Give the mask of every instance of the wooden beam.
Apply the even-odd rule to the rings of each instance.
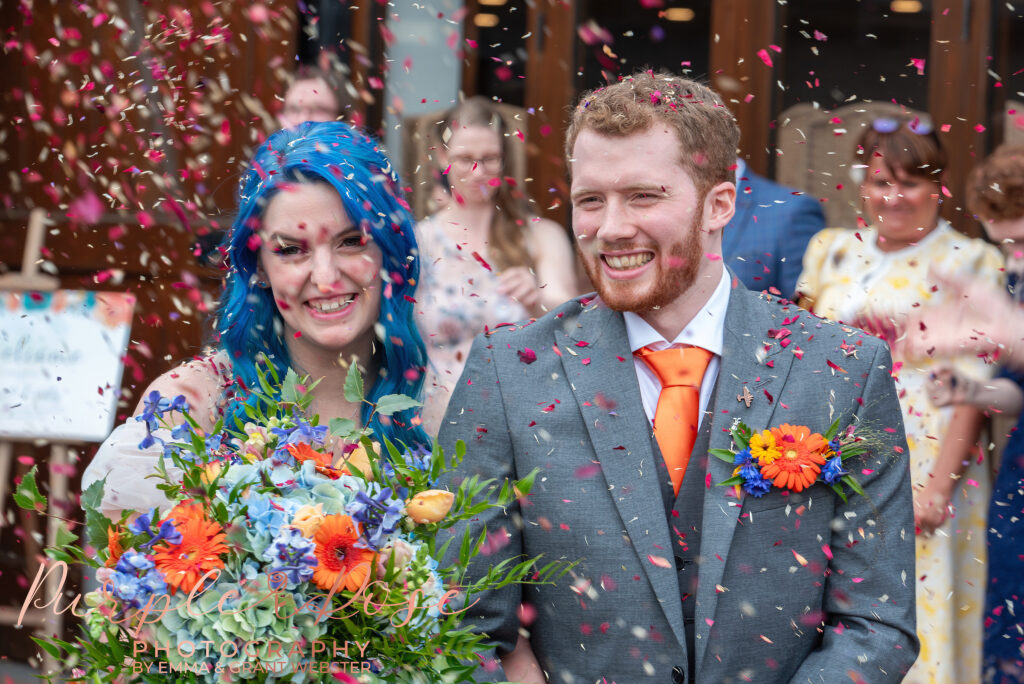
[[[985,155],[988,132],[986,57],[989,53],[989,30],[992,14],[992,0],[952,0],[945,3],[934,3],[931,48],[927,67],[929,74],[929,110],[938,133],[948,153],[944,184],[952,194],[952,198],[944,198],[941,214],[956,228],[973,237],[982,235],[981,226],[971,216],[965,205],[966,178],[970,171]]]
[[[776,15],[776,3],[759,0],[716,0],[712,7],[711,26],[710,77],[711,86],[723,96],[736,117],[741,129],[740,150],[749,167],[756,172],[765,175],[769,174],[771,138],[769,124],[772,114],[773,85],[776,67],[769,67],[758,55],[759,50],[767,50],[769,56],[779,57],[767,47],[775,41]]]
[[[540,0],[528,5],[528,27],[525,108],[535,110],[529,118],[528,150],[528,177],[533,179],[527,186],[528,193],[535,200],[537,213],[569,227],[568,189],[563,147],[570,109],[576,98],[574,71],[576,36],[576,3],[559,0]]]

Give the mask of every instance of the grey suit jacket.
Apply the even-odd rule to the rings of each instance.
[[[724,347],[710,429],[710,448],[730,448],[729,426],[738,418],[756,430],[791,422],[823,433],[836,417],[872,436],[877,447],[852,468],[869,497],[851,496],[846,504],[824,484],[787,496],[775,489],[763,497],[736,499],[729,488],[714,486],[732,475],[732,466],[716,458],[691,458],[707,468],[696,611],[696,678],[698,682],[847,682],[854,671],[870,682],[899,681],[916,657],[914,589],[914,533],[907,451],[888,349],[877,339],[747,291],[740,284],[731,293],[725,327]],[[476,340],[438,436],[447,452],[461,438],[468,447],[459,475],[478,473],[486,477],[520,477],[539,469],[532,495],[504,511],[493,510],[477,522],[491,533],[480,566],[521,555],[580,561],[578,566],[555,585],[511,587],[484,595],[466,615],[504,651],[513,648],[520,625],[517,610],[526,602],[531,644],[551,682],[672,682],[672,669],[687,662],[680,591],[673,556],[674,533],[666,516],[655,465],[661,457],[643,409],[622,316],[590,296],[571,301],[536,322],[498,330]],[[754,398],[750,407],[736,399],[746,386]],[[780,329],[792,332],[784,349]]]

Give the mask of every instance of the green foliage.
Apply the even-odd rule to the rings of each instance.
[[[16,503],[22,509],[40,512],[45,512],[48,506],[46,497],[40,492],[36,483],[37,466],[33,465],[31,469],[24,475],[20,483],[16,488],[13,496]]]

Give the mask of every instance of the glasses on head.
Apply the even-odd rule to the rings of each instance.
[[[488,155],[481,158],[476,158],[465,156],[454,156],[450,157],[450,163],[454,171],[465,173],[476,169],[478,166],[487,172],[492,173],[499,171],[502,167],[503,161],[502,155]]]
[[[872,121],[872,127],[876,132],[886,134],[893,133],[899,129],[903,122],[899,119],[891,117],[879,117]],[[930,121],[919,117],[915,117],[906,123],[906,128],[913,133],[919,135],[926,135],[933,132],[933,128]]]

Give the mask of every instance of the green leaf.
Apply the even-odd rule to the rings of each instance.
[[[845,504],[848,500],[848,498],[842,488],[838,483],[834,483],[830,486],[842,500]]]
[[[73,543],[78,537],[68,529],[67,524],[64,520],[58,521],[54,544],[58,548],[63,548]]]
[[[725,449],[720,449],[717,448],[713,449],[709,449],[708,453],[730,464],[734,464],[735,460],[735,455],[732,451]]]
[[[739,485],[743,483],[743,479],[741,475],[736,475],[716,484],[716,486],[728,486]]]
[[[293,369],[289,367],[282,385],[280,394],[282,402],[287,403],[298,404],[305,393],[303,389],[300,389],[301,381],[298,375]]]
[[[344,396],[347,401],[354,403],[363,402],[364,396],[363,379],[356,363],[352,362],[349,366],[346,376],[344,386]]]
[[[744,449],[749,447],[749,441],[753,434],[753,431],[745,424],[741,422],[736,425],[737,426],[730,431],[733,439],[740,450]]]
[[[840,421],[840,418],[836,418],[834,422],[830,426],[823,435],[824,439],[831,441],[835,436],[838,433]]]
[[[860,495],[866,497],[866,494],[860,484],[855,478],[850,475],[844,475],[842,478],[842,482],[849,486],[851,490]]]
[[[391,415],[397,412],[420,406],[422,406],[422,403],[410,397],[400,394],[389,394],[381,397],[376,404],[376,412],[383,415]],[[346,382],[346,399],[347,397],[347,380]]]
[[[14,498],[17,505],[21,508],[27,510],[34,510],[42,512],[47,509],[47,498],[39,491],[36,481],[37,466],[34,465],[29,472],[24,475],[21,482],[17,487],[14,494]]]
[[[86,489],[81,500],[85,515],[86,531],[85,538],[88,544],[98,548],[105,548],[107,544],[107,528],[113,524],[109,519],[100,512],[100,507],[103,497],[103,491],[106,478],[95,482]]]
[[[356,429],[357,425],[355,421],[349,418],[333,418],[329,421],[330,435],[333,437],[344,439],[348,438],[352,433]]]

